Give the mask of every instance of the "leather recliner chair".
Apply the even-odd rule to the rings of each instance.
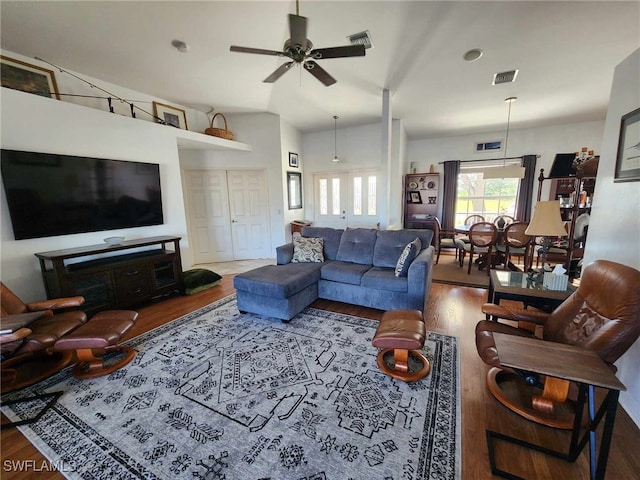
[[[73,352],[65,352],[53,353],[52,348],[56,341],[87,322],[87,315],[79,310],[66,310],[80,307],[84,302],[84,298],[80,296],[47,300],[29,303],[24,302],[0,281],[0,313],[2,317],[9,318],[13,315],[26,314],[32,312],[42,312],[43,316],[30,323],[22,330],[21,334],[14,337],[7,337],[0,343],[2,385],[2,392],[13,391],[35,383],[63,368],[73,360]],[[47,354],[46,359],[39,354]]]
[[[542,379],[528,372],[516,372],[501,365],[493,336],[494,332],[530,337],[535,337],[534,331],[542,325],[542,340],[578,346],[593,351],[615,372],[614,362],[627,351],[640,335],[640,271],[624,265],[604,260],[598,260],[585,267],[578,289],[550,314],[537,311],[514,308],[486,303],[482,309],[483,313],[499,318],[518,322],[518,328],[496,321],[482,320],[476,326],[476,344],[478,352],[483,361],[492,367],[487,376],[488,388],[499,401],[512,410],[530,420],[557,428],[571,429],[573,420],[570,408],[563,410],[577,391],[574,385],[567,384],[559,387],[557,383],[549,387],[551,381],[566,382],[558,379]],[[528,391],[531,402],[521,400],[524,389]]]

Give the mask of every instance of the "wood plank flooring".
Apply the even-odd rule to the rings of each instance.
[[[487,428],[566,451],[570,438],[568,433],[540,426],[525,420],[505,408],[492,397],[485,386],[485,376],[488,368],[479,358],[475,347],[474,328],[476,323],[483,318],[480,309],[486,298],[487,290],[433,283],[426,315],[428,330],[459,337],[460,350],[461,395],[462,401],[461,410],[462,478],[476,480],[494,478],[490,471],[485,434]],[[589,460],[587,447],[574,464],[499,442],[496,446],[497,462],[500,467],[530,479],[589,479]],[[140,317],[135,327],[129,333],[127,338],[133,337],[214,301],[233,293],[232,276],[225,276],[220,286],[191,296],[171,298],[139,309]],[[640,431],[623,409],[619,407],[607,470],[607,479],[640,479],[640,457],[637,453],[640,442]],[[43,480],[64,478],[59,472],[16,471],[6,461],[33,460],[38,467],[45,459],[15,428],[1,433],[1,452],[2,468],[0,476],[3,480]],[[381,319],[382,311],[319,299],[311,306],[319,308],[374,319]]]

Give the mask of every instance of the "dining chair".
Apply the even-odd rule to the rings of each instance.
[[[489,271],[491,267],[493,258],[493,248],[496,243],[498,236],[498,229],[492,222],[479,222],[473,224],[469,230],[469,243],[462,246],[464,253],[460,252],[460,266],[462,266],[464,261],[464,257],[468,251],[469,257],[468,274],[470,274],[473,261],[473,254],[476,253],[486,255],[487,275],[489,275]]]
[[[437,251],[436,264],[438,264],[440,255],[442,249],[455,249],[455,260],[459,259],[458,258],[458,247],[456,243],[456,234],[454,230],[443,230],[439,221],[436,216],[434,217],[437,228],[438,234]]]
[[[528,226],[528,222],[515,222],[510,224],[506,227],[502,238],[502,242],[496,246],[496,250],[504,254],[504,268],[508,269],[511,255],[519,256],[523,257],[524,267],[524,272],[528,271],[531,243],[533,237],[525,234],[525,231]]]
[[[493,223],[500,229],[506,229],[508,226],[516,221],[515,218],[509,215],[498,215],[498,216],[494,218]]]
[[[476,223],[485,221],[485,219],[482,215],[474,214],[475,215],[470,215],[465,218],[464,223],[465,226],[470,226]],[[461,243],[469,243],[469,239],[468,235],[459,235],[455,238],[457,239],[458,248],[462,247]]]

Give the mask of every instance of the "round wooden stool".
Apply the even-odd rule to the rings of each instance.
[[[382,348],[377,357],[378,367],[386,374],[394,378],[407,382],[417,381],[425,377],[430,371],[430,365],[428,361],[420,351],[424,345],[426,330],[421,311],[415,310],[392,310],[384,313],[372,341],[373,347]]]

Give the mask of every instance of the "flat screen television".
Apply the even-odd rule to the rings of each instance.
[[[1,154],[1,171],[7,203],[16,240],[164,224],[159,169],[158,164],[2,149]]]
[[[573,167],[573,163],[576,157],[576,153],[558,153],[555,157],[552,165],[550,171],[548,178],[558,178],[574,176],[576,175],[576,171]]]

